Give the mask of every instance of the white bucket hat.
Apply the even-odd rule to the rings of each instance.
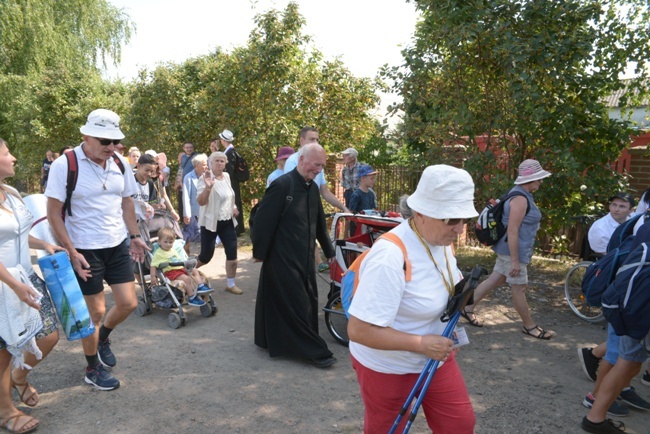
[[[232,132],[230,130],[226,129],[221,133],[220,132],[219,137],[224,140],[228,142],[232,142],[234,140],[234,136]]]
[[[413,210],[426,216],[437,219],[472,218],[479,215],[474,206],[474,183],[467,171],[447,165],[434,165],[426,168],[421,176],[416,190],[407,200],[408,206]]]
[[[97,138],[102,138],[116,140],[120,140],[125,138],[119,127],[120,117],[115,112],[105,109],[98,109],[91,112],[88,116],[87,123],[80,128],[80,132],[85,135]]]
[[[550,172],[543,170],[540,164],[537,160],[531,159],[527,159],[522,162],[519,166],[518,171],[518,176],[513,184],[517,185],[524,184],[551,176]]]

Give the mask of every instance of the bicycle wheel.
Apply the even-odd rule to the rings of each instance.
[[[347,326],[348,320],[344,312],[339,292],[338,291],[332,294],[324,308],[324,316],[326,327],[335,340],[342,345],[348,346],[349,342],[349,339],[347,331]]]
[[[582,281],[586,270],[592,263],[591,261],[583,261],[573,266],[567,274],[565,282],[565,295],[568,305],[575,314],[582,319],[589,322],[598,322],[604,319],[601,307],[590,306],[587,302],[581,288]]]

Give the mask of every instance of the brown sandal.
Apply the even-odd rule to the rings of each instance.
[[[0,426],[5,429],[11,433],[18,434],[24,434],[32,432],[38,428],[41,422],[29,415],[20,412],[13,416],[3,419]],[[17,429],[16,425],[17,425],[21,416],[28,419]],[[25,428],[25,426],[35,420],[37,421],[36,425],[29,428]],[[11,421],[13,421],[11,428],[8,426]]]
[[[474,311],[469,311],[465,309],[461,309],[460,312],[461,316],[467,320],[470,325],[477,327],[483,327],[483,324],[477,319],[475,314]]]
[[[12,377],[11,382],[12,386],[20,396],[20,400],[26,405],[30,407],[34,407],[37,406],[40,400],[37,390],[26,381],[22,383],[15,382]],[[25,396],[28,392],[32,392],[29,395]],[[20,389],[20,388],[22,388],[22,393]]]
[[[555,336],[554,332],[546,330],[536,325],[530,328],[522,327],[522,331],[523,333],[535,338],[545,340],[549,340]],[[538,330],[538,334],[532,334],[531,331]]]

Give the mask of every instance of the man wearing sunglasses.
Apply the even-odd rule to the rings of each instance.
[[[67,251],[96,329],[94,334],[81,340],[87,363],[84,381],[100,390],[113,390],[119,387],[120,382],[107,371],[116,365],[116,359],[110,348],[109,334],[137,307],[132,260],[142,261],[147,247],[140,237],[132,196],[138,191],[132,170],[123,170],[129,167],[128,161],[119,155],[114,155],[116,147],[124,137],[119,127],[119,116],[110,110],[99,109],[90,113],[86,124],[80,128],[84,141],[72,151],[76,155],[78,179],[70,197],[69,214],[64,207],[67,196],[66,188],[69,170],[68,159],[60,158],[52,164],[45,194],[48,198],[47,209],[48,220],[56,237]],[[104,318],[106,311],[104,291],[104,280],[111,287],[115,302]]]

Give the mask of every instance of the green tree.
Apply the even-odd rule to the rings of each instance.
[[[180,65],[162,65],[151,72],[143,71],[135,84],[132,107],[128,120],[135,143],[147,140],[167,153],[174,161],[183,140],[193,140],[199,149],[207,151],[208,141],[225,128],[233,130],[238,151],[247,158],[253,176],[242,193],[245,202],[262,195],[266,177],[275,167],[274,157],[279,146],[296,145],[300,127],[311,125],[319,129],[321,140],[328,152],[338,152],[352,145],[359,146],[381,135],[378,125],[369,111],[379,103],[375,91],[379,83],[373,80],[355,77],[338,59],[324,61],[321,53],[307,48],[308,36],[303,34],[304,20],[295,3],[291,3],[282,11],[273,10],[256,16],[256,27],[251,33],[247,44],[227,52],[219,50],[209,55],[189,60]]]
[[[526,158],[536,158],[554,174],[538,194],[545,211],[547,228],[565,224],[569,216],[579,214],[594,206],[597,193],[602,199],[626,182],[608,167],[628,144],[631,131],[626,123],[609,119],[604,97],[623,86],[619,78],[631,61],[650,58],[650,36],[648,3],[640,0],[569,1],[531,0],[515,2],[507,0],[413,0],[422,15],[411,47],[404,50],[404,65],[388,71],[387,76],[394,80],[395,88],[403,97],[403,104],[392,109],[404,109],[403,138],[413,153],[423,156],[429,163],[450,161],[450,145],[466,145],[465,166],[476,180],[478,205],[510,187],[519,163]],[[642,80],[638,78],[631,86],[641,96],[648,94]],[[635,73],[646,76],[648,64],[638,63]],[[487,142],[487,151],[483,152],[478,146]],[[584,184],[588,188],[581,192],[579,187]]]
[[[105,65],[107,58],[118,62],[122,44],[128,41],[134,27],[127,16],[104,0],[60,0],[55,1],[35,0],[26,1],[4,0],[0,2],[0,137],[8,140],[22,167],[16,177],[23,188],[33,190],[40,175],[40,164],[47,148],[57,150],[64,145],[76,144],[80,136],[78,128],[84,123],[88,113],[98,107],[111,108],[119,113],[126,108],[127,87],[121,83],[112,83],[102,80],[98,66]]]

